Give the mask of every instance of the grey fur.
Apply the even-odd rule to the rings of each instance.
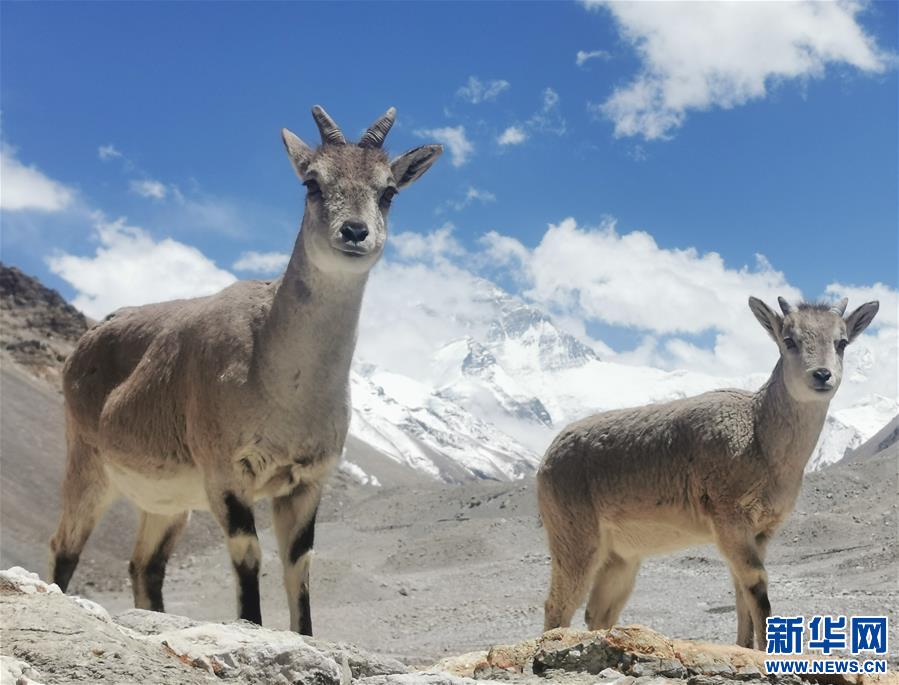
[[[212,296],[121,309],[85,333],[66,363],[63,380],[66,412],[68,454],[59,527],[51,542],[51,578],[65,588],[89,534],[109,502],[125,495],[143,512],[131,568],[136,606],[143,608],[162,608],[161,586],[166,561],[193,508],[209,508],[222,527],[240,584],[240,615],[259,621],[258,572],[261,556],[251,507],[255,500],[266,496],[274,499],[274,525],[282,558],[293,631],[310,622],[299,607],[308,606],[309,549],[296,559],[289,552],[299,535],[310,541],[312,521],[324,481],[341,456],[350,418],[349,375],[362,299],[369,272],[384,249],[389,199],[396,188],[411,182],[405,170],[410,154],[424,172],[443,150],[435,145],[425,160],[418,148],[392,162],[403,173],[397,179],[383,150],[327,143],[314,150],[286,129],[282,133],[291,163],[309,188],[302,225],[285,273],[274,281],[241,281]],[[348,238],[341,231],[347,223],[366,227],[367,235]],[[318,125],[322,125],[323,109],[312,110]]]
[[[738,390],[720,390],[676,401],[597,414],[564,428],[549,448],[537,476],[539,504],[552,558],[551,585],[545,607],[545,629],[570,625],[572,614],[590,590],[585,619],[592,630],[614,625],[631,591],[643,557],[714,541],[730,566],[736,593],[739,645],[765,647],[765,621],[770,611],[764,562],[767,541],[792,510],[801,485],[803,470],[817,442],[831,400],[842,376],[842,349],[870,323],[879,308],[876,302],[864,304],[844,319],[828,307],[786,306],[783,318],[757,298],[750,298],[750,308],[780,349],[780,357],[769,380],[755,393]]]

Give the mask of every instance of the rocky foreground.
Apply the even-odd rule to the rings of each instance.
[[[705,685],[801,683],[797,677],[764,676],[764,653],[736,647],[668,638],[643,626],[624,626],[605,631],[554,630],[532,640],[448,658],[424,670],[413,671],[399,661],[371,654],[345,643],[329,643],[288,632],[271,630],[241,621],[225,624],[200,622],[170,614],[131,610],[112,616],[96,602],[62,594],[57,586],[43,583],[37,575],[17,567],[0,572],[0,625],[2,629],[0,680],[4,685],[45,685],[74,682],[151,685],[208,683],[222,680],[234,683],[277,685],[379,685],[402,684],[461,685],[479,683],[543,683],[631,685]],[[825,681],[844,685],[881,685],[898,682],[896,673],[878,677],[841,676]]]

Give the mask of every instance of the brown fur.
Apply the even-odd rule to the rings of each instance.
[[[767,541],[793,508],[801,484],[803,469],[817,442],[831,398],[839,385],[843,354],[836,351],[840,340],[853,340],[873,318],[877,303],[867,303],[843,320],[840,311],[815,307],[792,308],[783,301],[783,318],[752,297],[753,312],[781,349],[781,356],[768,382],[754,394],[738,390],[720,390],[676,401],[598,414],[566,427],[550,446],[538,473],[538,499],[552,557],[551,584],[545,609],[545,629],[570,625],[572,614],[590,590],[585,617],[590,630],[614,625],[631,592],[643,557],[714,541],[729,564],[736,591],[739,645],[763,647],[769,606],[764,561]],[[825,382],[815,377],[814,371],[827,367],[832,375]],[[796,347],[786,347],[785,337],[790,337]]]
[[[367,274],[383,251],[389,202],[383,200],[386,188],[400,189],[416,180],[440,155],[439,145],[414,149],[390,163],[381,149],[346,144],[327,113],[315,107],[314,115],[328,143],[315,151],[286,129],[283,135],[288,154],[300,179],[318,184],[307,198],[302,226],[284,276],[274,281],[241,281],[212,296],[121,309],[86,333],[64,366],[68,453],[60,522],[51,544],[51,578],[65,589],[92,528],[110,501],[125,495],[143,512],[130,568],[136,606],[161,610],[165,564],[193,508],[209,508],[224,530],[239,586],[240,617],[260,622],[258,575],[261,557],[252,510],[255,499],[274,497],[275,529],[282,556],[292,629],[310,631],[308,587],[314,519],[322,484],[341,456],[350,420],[348,379]],[[351,240],[342,229],[349,222],[368,227],[366,237]],[[385,131],[384,117],[377,131]]]

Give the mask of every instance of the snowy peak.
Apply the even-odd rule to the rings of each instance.
[[[351,375],[353,414],[350,433],[391,459],[441,480],[450,481],[478,478],[512,480],[533,472],[538,459],[534,453],[513,438],[473,415],[448,397],[442,397],[431,388],[405,376],[375,369],[369,366]]]
[[[435,376],[439,378],[437,395],[458,403],[476,415],[487,418],[502,429],[506,421],[516,422],[521,421],[537,425],[547,429],[552,426],[552,417],[540,400],[526,392],[515,379],[508,374],[490,350],[470,337],[450,343],[439,350],[434,357]],[[512,433],[517,434],[513,426]]]
[[[504,348],[517,348],[519,355],[529,358],[531,367],[547,371],[579,367],[590,361],[600,359],[593,349],[558,328],[547,314],[493,287],[490,291],[497,310],[497,316],[489,325],[485,342],[491,349]]]
[[[814,471],[839,461],[850,451],[858,448],[877,433],[899,414],[899,404],[896,400],[878,395],[872,396],[849,407],[832,412],[828,415],[817,445],[806,467],[806,471]]]

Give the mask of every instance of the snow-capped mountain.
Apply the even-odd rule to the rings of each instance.
[[[350,378],[353,403],[352,434],[390,458],[440,480],[458,480],[460,470],[469,476],[506,480],[516,479],[532,471],[539,458],[536,454],[517,441],[450,400],[443,398],[431,388],[408,377],[359,364]]]
[[[686,397],[724,386],[753,390],[763,383],[768,373],[731,378],[604,361],[595,350],[559,328],[548,315],[485,280],[479,283],[481,320],[466,321],[467,336],[442,343],[433,349],[427,373],[416,379],[360,361],[352,374],[353,412],[352,434],[389,458],[441,480],[456,480],[467,477],[513,479],[532,472],[554,435],[566,424],[594,412]],[[832,412],[807,468],[811,471],[839,460],[845,452],[867,440],[899,412],[897,400],[874,395],[849,407]],[[847,379],[864,370],[846,369]]]
[[[897,416],[899,409],[895,400],[877,395],[848,407],[831,412],[828,416],[822,434],[806,468],[807,471],[814,471],[841,460],[848,450],[856,449],[873,436]]]

